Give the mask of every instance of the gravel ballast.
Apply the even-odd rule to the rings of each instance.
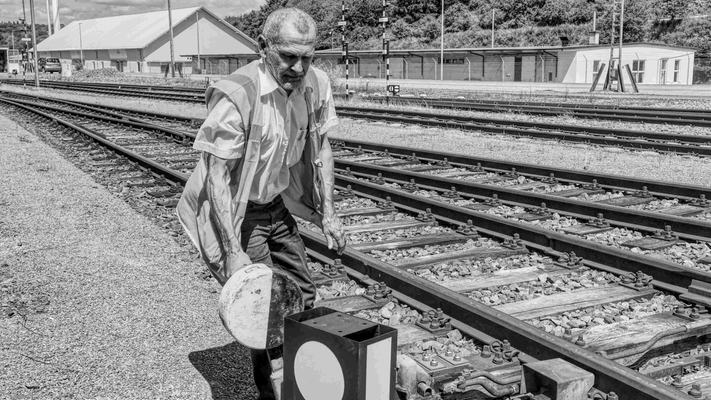
[[[145,217],[137,214],[124,202],[111,194],[37,138],[6,118],[0,114],[0,224],[0,368],[0,398],[195,399],[252,399],[255,394],[248,354],[223,328],[217,313],[218,284],[195,278],[195,271],[203,266],[165,232]]]

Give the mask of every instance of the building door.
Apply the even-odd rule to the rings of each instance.
[[[668,59],[661,59],[660,74],[660,76],[659,83],[664,84],[666,83],[666,73],[667,69]]]
[[[520,56],[516,56],[514,60],[514,81],[519,83],[522,79],[522,57]]]

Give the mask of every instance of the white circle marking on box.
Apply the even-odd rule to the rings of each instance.
[[[294,363],[294,373],[297,386],[305,400],[321,400],[325,399],[334,400],[341,400],[344,394],[345,386],[343,371],[339,361],[334,354],[328,347],[321,343],[313,341],[310,341],[303,344],[297,351]]]

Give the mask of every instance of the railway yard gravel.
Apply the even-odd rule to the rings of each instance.
[[[196,278],[195,271],[204,267],[161,228],[137,213],[125,202],[111,194],[33,135],[5,117],[0,115],[0,216],[0,368],[0,399],[94,398],[117,399],[179,398],[184,399],[249,399],[254,397],[250,363],[245,349],[237,345],[221,325],[217,312],[218,284]]]
[[[337,105],[372,108],[385,108],[389,110],[417,111],[447,115],[494,119],[516,122],[530,122],[571,125],[581,127],[592,127],[619,130],[628,130],[672,134],[695,135],[711,135],[711,129],[697,126],[689,126],[681,127],[677,125],[656,124],[637,122],[625,122],[609,120],[576,118],[571,113],[555,116],[539,116],[516,111],[498,112],[474,111],[459,109],[424,107],[420,105],[398,104],[391,104],[387,106],[381,103],[359,99],[349,101],[337,100]],[[695,108],[708,109],[707,103],[701,106],[697,100],[682,108]],[[622,106],[629,106],[627,102]],[[574,100],[567,103],[575,103]]]
[[[366,141],[436,151],[464,154],[473,157],[489,158],[513,162],[527,163],[574,170],[582,170],[592,173],[610,174],[693,185],[711,186],[711,164],[704,158],[657,153],[649,151],[636,152],[610,147],[601,147],[584,144],[575,144],[524,138],[461,131],[456,129],[443,129],[356,120],[342,118],[340,125],[333,129],[329,135],[333,139]]]

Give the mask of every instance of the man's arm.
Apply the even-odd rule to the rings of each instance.
[[[324,215],[322,223],[323,227],[323,231],[326,238],[329,250],[335,247],[338,249],[338,254],[342,254],[346,245],[346,240],[342,224],[336,212],[333,202],[334,178],[334,165],[331,147],[325,132],[322,136],[322,147],[319,156],[322,163],[322,167],[318,169],[320,176],[321,188]]]
[[[212,208],[210,217],[213,223],[218,230],[222,246],[226,255],[224,275],[227,279],[238,270],[247,265],[251,264],[251,260],[241,248],[240,237],[235,230],[233,224],[236,208],[232,201],[230,189],[231,179],[230,171],[234,168],[239,160],[232,159],[226,160],[205,152],[207,168],[207,196]]]

